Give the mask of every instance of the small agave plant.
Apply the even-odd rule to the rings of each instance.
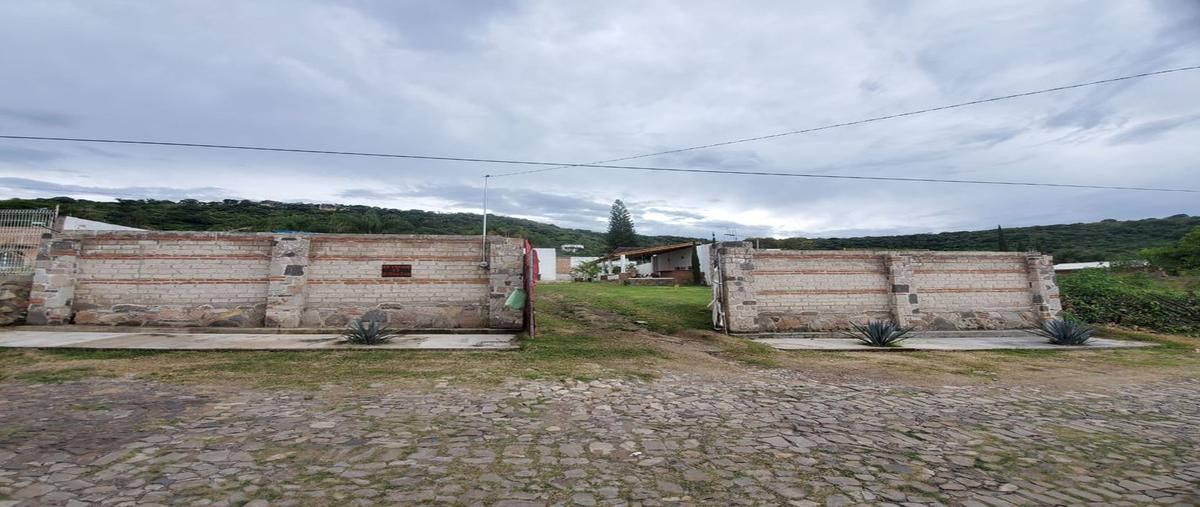
[[[1050,344],[1074,346],[1083,345],[1090,340],[1094,329],[1085,323],[1071,319],[1050,320],[1043,323],[1040,329],[1030,331],[1034,334],[1047,338]]]
[[[852,332],[844,332],[843,334],[856,339],[869,346],[880,347],[898,346],[899,342],[911,338],[912,327],[901,326],[891,321],[870,321],[866,325],[851,322]]]
[[[388,329],[385,323],[378,321],[365,321],[358,319],[351,323],[349,327],[342,335],[343,340],[347,343],[355,345],[377,345],[389,342],[396,334]]]

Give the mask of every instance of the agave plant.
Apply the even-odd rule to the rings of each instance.
[[[1048,339],[1050,344],[1061,345],[1085,345],[1091,338],[1091,334],[1095,331],[1092,327],[1081,321],[1070,319],[1050,320],[1043,323],[1040,329],[1030,331],[1033,333]]]
[[[342,337],[346,343],[357,345],[377,345],[386,343],[392,339],[396,334],[388,329],[385,323],[378,321],[365,321],[358,319],[351,323],[349,327],[342,335]]]
[[[891,321],[871,321],[865,324],[850,323],[854,331],[842,333],[848,336],[854,338],[867,345],[877,347],[897,346],[899,342],[909,338],[913,328],[901,326]]]

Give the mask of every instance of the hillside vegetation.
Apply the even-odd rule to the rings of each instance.
[[[1098,269],[1086,269],[1078,272],[1060,275],[1058,279],[1065,310],[1069,316],[1091,323],[1112,324],[1150,329],[1161,332],[1196,335],[1200,333],[1200,286],[1195,277],[1170,277],[1145,272]]]
[[[1195,217],[1182,214],[1165,218],[1121,221],[1109,219],[1098,222],[1009,228],[1003,228],[1004,241],[1010,251],[1036,250],[1053,255],[1056,262],[1109,261],[1139,258],[1141,249],[1171,245],[1200,224],[1200,216]],[[940,250],[999,250],[999,232],[992,230],[947,232],[943,233],[845,238],[814,238],[760,239],[760,247],[767,248],[836,250],[843,249],[917,249]]]
[[[262,232],[286,230],[291,231],[346,233],[445,234],[481,234],[481,215],[470,213],[442,213],[419,210],[402,210],[364,206],[338,206],[336,210],[323,210],[316,204],[237,200],[226,200],[217,202],[149,200],[120,200],[116,202],[103,202],[60,197],[41,199],[12,199],[0,201],[0,208],[52,208],[58,204],[61,214],[133,227],[157,230],[236,231]],[[579,255],[599,255],[606,252],[604,233],[578,229],[569,229],[533,221],[489,214],[489,233],[498,235],[528,238],[536,247],[556,247],[566,244],[581,244],[586,247]],[[690,238],[670,236],[638,236],[639,247],[685,241]]]
[[[363,206],[339,206],[336,211],[323,210],[315,204],[226,200],[217,202],[148,200],[123,200],[115,202],[100,202],[59,197],[44,199],[11,199],[0,202],[0,208],[32,208],[61,206],[61,213],[82,218],[154,230],[251,231],[274,231],[279,230],[348,233],[479,234],[481,215],[472,213],[442,213],[417,210],[402,210]],[[1181,214],[1166,218],[1125,221],[1107,220],[1098,222],[1011,228],[1003,229],[1008,250],[1036,249],[1054,255],[1056,262],[1068,262],[1133,259],[1142,248],[1170,246],[1200,224],[1200,218]],[[762,248],[839,250],[855,249],[997,250],[998,246],[997,230],[987,230],[872,237],[759,239]],[[523,219],[489,215],[489,230],[495,234],[527,238],[537,247],[555,247],[565,244],[582,244],[586,249],[578,255],[598,255],[606,252],[604,232],[570,229]],[[673,243],[695,239],[675,236],[639,236],[639,246]]]

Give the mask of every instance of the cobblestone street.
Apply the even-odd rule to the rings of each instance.
[[[1103,392],[1040,391],[1014,387],[950,387],[930,390],[886,385],[837,385],[816,382],[792,372],[774,371],[728,379],[671,375],[652,381],[515,381],[484,389],[447,380],[349,389],[330,385],[316,392],[264,391],[106,379],[56,384],[1,383],[0,388],[0,505],[373,505],[377,504],[600,505],[731,504],[758,505],[938,504],[957,505],[1101,504],[1106,505],[1193,505],[1200,485],[1200,382],[1191,380],[1136,385]]]

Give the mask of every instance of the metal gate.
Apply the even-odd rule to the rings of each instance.
[[[0,209],[0,274],[20,274],[32,272],[38,249],[44,235],[51,232],[57,215],[56,210],[44,209]]]
[[[727,330],[725,308],[727,303],[726,300],[725,287],[726,281],[723,274],[722,265],[720,258],[720,250],[715,243],[711,246],[709,258],[711,266],[711,276],[709,281],[712,291],[712,299],[709,306],[712,312],[712,318],[713,328],[719,330]]]

